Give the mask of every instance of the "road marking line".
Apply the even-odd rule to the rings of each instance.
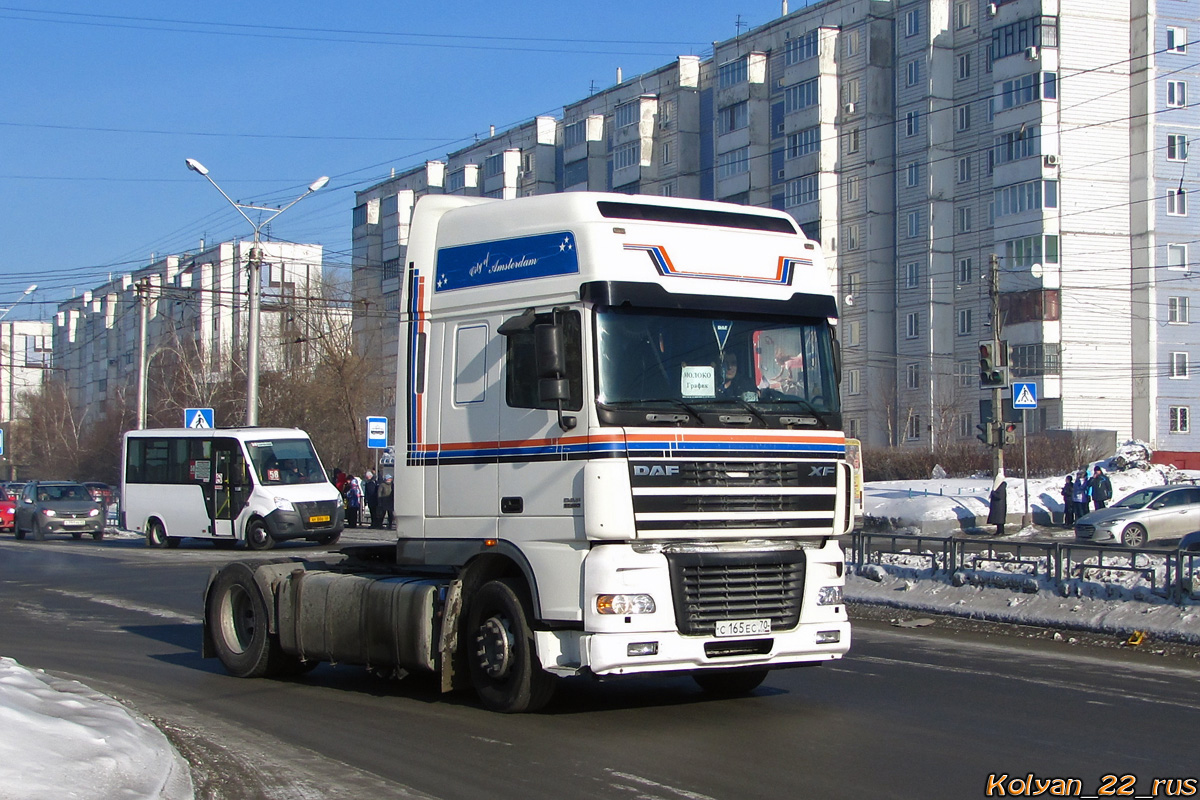
[[[716,800],[710,796],[689,791],[662,784],[646,778],[606,768],[606,770],[611,776],[635,783],[645,787],[657,789],[663,789],[679,797],[688,798],[688,800]]]
[[[156,617],[193,624],[199,624],[203,622],[202,617],[185,614],[157,607],[144,605],[117,598],[59,589],[49,589],[48,591],[65,596],[94,602],[125,610],[140,612]]]

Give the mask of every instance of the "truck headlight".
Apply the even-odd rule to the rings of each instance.
[[[596,612],[603,615],[619,615],[646,614],[655,613],[656,607],[654,600],[650,595],[642,594],[608,594],[596,596]]]
[[[293,503],[289,499],[282,497],[274,497],[273,499],[276,509],[281,511],[290,512],[296,511]]]
[[[824,586],[819,589],[818,594],[818,605],[840,605],[843,601],[843,586]]]

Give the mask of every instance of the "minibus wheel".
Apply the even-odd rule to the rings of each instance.
[[[258,551],[262,551],[271,549],[275,543],[264,521],[260,519],[254,519],[246,527],[245,542],[248,549]]]

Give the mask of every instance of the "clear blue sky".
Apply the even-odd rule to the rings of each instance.
[[[203,237],[213,241],[248,235],[252,229],[202,177],[185,169],[185,157],[197,158],[234,200],[274,205],[289,201],[320,175],[331,176],[330,185],[281,216],[272,230],[281,239],[324,244],[330,265],[348,265],[353,191],[465,145],[494,124],[499,131],[542,114],[559,115],[563,106],[613,84],[618,66],[627,77],[671,62],[680,54],[710,55],[712,41],[734,37],[739,17],[745,31],[779,16],[780,0],[674,2],[626,0],[576,4],[545,0],[485,4],[282,1],[178,3],[91,0],[0,0],[0,288],[0,309],[9,307],[33,281],[41,288],[12,312],[10,319],[52,315],[58,303],[109,278],[148,264],[151,256],[196,248]]]

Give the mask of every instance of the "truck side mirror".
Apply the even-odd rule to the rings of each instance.
[[[573,429],[577,423],[576,418],[563,415],[563,405],[570,397],[569,382],[566,376],[567,369],[563,325],[558,322],[556,313],[556,322],[536,324],[533,328],[536,370],[538,375],[538,389],[540,401],[556,402],[559,426],[564,431]]]

